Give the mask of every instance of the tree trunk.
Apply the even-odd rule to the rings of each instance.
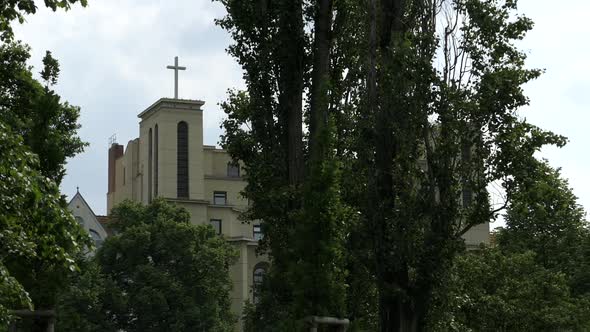
[[[373,207],[372,217],[373,221],[375,263],[379,295],[379,328],[381,332],[410,332],[419,331],[423,319],[415,308],[420,308],[419,300],[413,297],[410,287],[408,267],[409,263],[401,250],[395,252],[393,257],[391,253],[391,241],[398,240],[404,241],[404,234],[393,234],[405,230],[401,227],[394,227],[395,223],[400,221],[395,219],[396,176],[405,176],[395,173],[394,162],[403,140],[398,140],[395,128],[401,127],[400,123],[404,121],[404,114],[395,100],[402,98],[404,91],[397,91],[398,84],[393,84],[391,76],[396,74],[402,68],[396,68],[396,50],[406,29],[403,22],[404,13],[406,4],[404,0],[380,0],[378,10],[376,0],[370,0],[369,9],[369,50],[368,97],[370,104],[369,110],[373,113],[375,130],[374,139],[375,153],[372,185],[372,198],[368,205]],[[376,69],[392,71],[390,73],[381,72]],[[394,257],[396,263],[391,263]],[[377,20],[377,12],[380,16]],[[398,245],[404,246],[404,242]]]
[[[415,332],[420,331],[419,324],[420,318],[416,312],[411,309],[411,305],[403,301],[398,297],[396,298],[391,297],[387,298],[380,298],[379,304],[380,308],[380,320],[381,332]]]
[[[279,82],[281,89],[279,98],[280,108],[285,115],[287,138],[288,179],[290,185],[298,185],[302,183],[304,175],[303,148],[302,120],[303,116],[302,105],[305,46],[303,23],[302,0],[285,0],[281,3],[283,7],[279,19],[279,41],[284,44],[279,46],[280,62],[280,75]]]
[[[330,55],[331,41],[332,4],[332,0],[318,0],[315,23],[313,63],[310,109],[310,162],[311,164],[324,158],[326,147],[322,139],[322,135],[328,124],[328,110],[329,100],[328,96]]]

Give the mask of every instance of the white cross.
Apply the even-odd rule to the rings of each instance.
[[[182,67],[178,65],[178,56],[175,56],[174,61],[174,66],[167,66],[168,69],[173,69],[174,71],[174,99],[178,99],[178,71],[181,70],[186,70],[186,67]]]

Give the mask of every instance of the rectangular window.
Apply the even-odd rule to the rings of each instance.
[[[230,162],[227,165],[227,176],[230,177],[240,177],[240,167],[238,163]]]
[[[210,219],[210,224],[215,230],[216,234],[221,235],[222,231],[222,220],[220,219]]]
[[[215,205],[226,205],[227,203],[227,194],[226,192],[216,191],[214,192],[213,203]]]
[[[464,188],[462,191],[462,195],[463,207],[467,208],[468,207],[471,205],[472,201],[472,190],[470,189]]]
[[[253,237],[255,241],[258,241],[262,239],[263,237],[263,235],[262,230],[260,225],[254,225],[253,228]]]

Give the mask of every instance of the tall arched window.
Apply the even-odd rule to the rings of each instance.
[[[177,126],[177,198],[189,198],[189,169],[188,164],[189,159],[188,148],[188,125],[185,121],[180,121]]]
[[[153,151],[153,143],[152,134],[152,130],[150,127],[148,135],[148,202],[149,204],[152,200],[152,177]]]
[[[268,263],[263,262],[256,264],[253,270],[253,300],[254,304],[258,303],[260,299],[260,288],[262,287],[263,279],[264,281],[264,276],[268,267]]]
[[[154,131],[154,197],[158,197],[158,168],[159,170],[158,152],[159,148],[158,143],[159,138],[158,137],[158,126],[156,123]]]

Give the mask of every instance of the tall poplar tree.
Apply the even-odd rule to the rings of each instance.
[[[469,0],[439,1],[383,0],[369,3],[370,48],[368,54],[369,64],[366,100],[368,106],[366,166],[367,172],[367,202],[364,207],[364,213],[372,231],[374,262],[379,298],[379,330],[384,331],[421,331],[426,328],[428,315],[434,304],[434,292],[448,273],[454,257],[465,248],[461,237],[473,226],[493,219],[505,206],[491,206],[487,189],[489,183],[500,182],[511,199],[514,181],[534,163],[533,153],[545,144],[563,145],[565,139],[526,123],[518,116],[517,109],[529,103],[520,86],[539,76],[541,71],[524,67],[525,55],[515,47],[514,41],[522,39],[533,23],[526,17],[515,15],[516,1],[491,1]]]
[[[535,164],[533,154],[545,144],[563,145],[566,139],[526,123],[517,110],[528,103],[521,86],[539,76],[542,71],[525,67],[525,55],[514,46],[533,27],[530,19],[516,14],[516,0],[425,0],[307,1],[222,1],[229,13],[219,24],[231,33],[235,43],[229,49],[244,69],[247,91],[232,91],[227,102],[222,105],[228,116],[222,141],[234,158],[245,161],[248,183],[245,193],[252,203],[243,220],[262,220],[266,235],[261,247],[270,254],[272,266],[254,317],[273,324],[302,318],[303,314],[340,314],[341,306],[326,305],[342,301],[338,295],[344,288],[347,292],[345,314],[360,320],[370,321],[372,307],[380,314],[377,324],[380,331],[421,331],[426,328],[429,314],[436,303],[436,291],[450,270],[454,257],[465,248],[462,238],[473,226],[493,220],[506,205],[493,206],[486,188],[492,183],[503,185],[509,200],[519,179]],[[286,77],[295,86],[301,86],[308,99],[303,113],[304,137],[302,146],[304,159],[301,182],[292,180],[289,156],[301,152],[289,143],[289,129],[299,132],[298,123],[284,114]],[[332,295],[318,298],[311,280],[325,282]],[[287,65],[288,54],[297,55],[303,63],[303,76],[293,75],[302,67]],[[296,25],[280,24],[291,11]]]
[[[229,116],[224,123],[225,133],[223,143],[233,157],[245,162],[248,184],[244,194],[252,204],[243,217],[246,221],[263,220],[264,239],[261,245],[262,250],[267,252],[272,263],[264,284],[270,291],[263,291],[256,315],[276,324],[283,322],[286,330],[297,328],[292,324],[307,315],[343,315],[345,310],[343,226],[348,215],[340,199],[338,160],[334,151],[334,121],[331,104],[334,99],[330,82],[334,35],[333,30],[335,2],[328,0],[315,2],[283,0],[279,1],[240,1],[222,0],[229,14],[218,23],[231,33],[235,41],[228,50],[244,68],[247,91],[231,91],[228,102],[221,105]],[[303,128],[307,128],[305,138]]]

